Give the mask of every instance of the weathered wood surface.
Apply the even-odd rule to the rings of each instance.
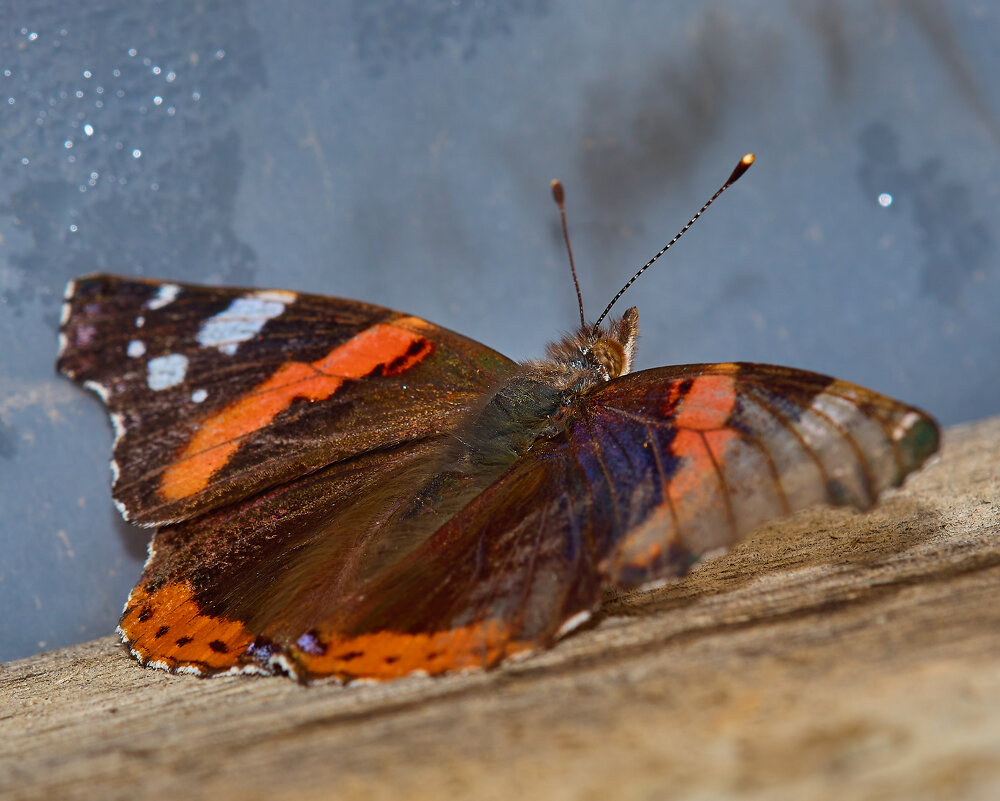
[[[760,532],[733,552],[700,568],[687,579],[646,597],[615,599],[602,623],[563,642],[554,650],[488,674],[363,686],[303,688],[284,678],[195,679],[141,669],[108,638],[0,666],[0,797],[6,799],[147,798],[278,799],[359,798],[601,799],[734,798],[785,799],[998,799],[1000,790],[1000,417],[948,431],[942,458],[870,515],[817,511]]]

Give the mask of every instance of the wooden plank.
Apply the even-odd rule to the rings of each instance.
[[[193,679],[140,669],[110,637],[0,667],[0,796],[6,799],[146,798],[279,799],[306,798],[655,799],[673,797],[791,799],[1000,797],[1000,417],[947,431],[943,457],[869,516],[819,510],[761,531],[728,555],[707,563],[683,581],[648,596],[613,598],[602,621],[543,654],[493,672],[435,680],[419,678],[381,685],[303,688],[284,678]]]

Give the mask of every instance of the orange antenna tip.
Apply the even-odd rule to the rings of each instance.
[[[752,153],[747,153],[740,160],[727,180],[725,185],[727,187],[740,178],[755,161],[755,155]]]

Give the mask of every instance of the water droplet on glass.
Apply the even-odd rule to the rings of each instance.
[[[30,161],[31,160],[27,157],[22,157],[21,161],[22,165],[26,165],[25,166],[29,165]]]
[[[88,136],[92,136],[94,132],[93,126],[88,123],[84,125],[83,129],[85,134]]]
[[[15,98],[11,97],[9,97],[7,101],[9,105],[14,105],[16,101],[15,102]]]
[[[35,32],[33,32],[29,34],[28,38],[30,41],[34,41],[38,39],[38,34]]]
[[[176,78],[176,73],[173,71],[169,71],[165,77],[166,81],[169,82],[173,82]]]
[[[127,52],[130,57],[135,57],[137,54],[137,49],[135,48],[130,48]]]
[[[69,149],[73,148],[73,141],[69,139],[68,139],[64,141],[64,148]]]
[[[879,204],[884,208],[891,206],[893,202],[893,198],[891,194],[887,193],[880,193],[877,199]]]
[[[219,49],[215,52],[214,56],[216,60],[222,60],[225,56],[225,49]]]
[[[195,102],[196,101],[200,100],[202,94],[198,91],[194,91],[193,93],[192,91],[192,98]]]
[[[75,224],[71,224],[68,229],[72,232],[77,232],[78,228],[79,227]]]
[[[81,98],[84,96],[84,92],[81,90],[76,90],[74,94],[77,98]]]
[[[121,74],[120,69],[115,68],[112,73],[114,77],[120,77]]]
[[[154,96],[153,101],[154,105],[158,106],[162,104],[163,100],[161,96]]]
[[[158,66],[153,66],[152,71],[154,75],[158,75],[161,74],[162,69]]]
[[[92,76],[92,72],[89,70],[84,70],[83,73],[83,77],[89,80]]]
[[[141,157],[142,153],[140,149],[136,148],[137,149],[133,149],[132,154],[133,158],[138,159]]]

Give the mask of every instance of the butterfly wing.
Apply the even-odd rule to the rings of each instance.
[[[600,593],[600,577],[586,561],[589,552],[576,539],[580,515],[572,503],[574,492],[562,492],[565,460],[530,460],[479,494],[455,516],[441,510],[446,501],[437,492],[432,512],[418,512],[415,526],[396,513],[411,506],[439,462],[441,442],[428,441],[331,465],[259,496],[157,531],[143,576],[130,597],[119,625],[123,638],[141,662],[174,671],[203,674],[284,670],[303,680],[367,678],[390,679],[420,671],[430,674],[495,665],[505,657],[548,641],[567,612],[591,608]],[[563,505],[548,503],[553,493],[562,495]]]
[[[605,581],[620,587],[632,587],[682,574],[697,558],[735,542],[762,524],[815,504],[871,508],[886,489],[897,486],[939,448],[939,432],[935,421],[922,411],[856,385],[811,372],[760,364],[708,364],[650,369],[609,383],[590,395],[566,435],[578,469],[598,479],[589,482],[592,487],[602,487],[616,513],[599,561]]]
[[[359,542],[317,537],[316,521],[283,519],[265,502],[255,514],[305,549],[294,564],[283,555],[257,560],[255,577],[235,567],[228,575],[245,577],[237,592],[199,559],[184,565],[193,552],[191,540],[175,550],[164,549],[160,574],[149,573],[123,618],[123,630],[142,658],[201,672],[281,666],[303,679],[392,678],[415,672],[433,673],[492,666],[509,656],[544,646],[585,620],[599,603],[604,585],[632,587],[683,574],[700,556],[724,548],[764,522],[818,502],[868,508],[886,488],[898,485],[938,448],[936,423],[918,410],[852,384],[811,373],[772,366],[722,364],[660,368],[617,379],[579,398],[557,434],[543,439],[496,480],[395,558],[368,570],[346,569]],[[157,652],[157,633],[171,620],[185,620],[191,615],[203,615],[186,628],[205,632],[200,643],[189,641]],[[210,536],[240,541],[216,524],[193,533],[208,556]],[[284,590],[279,575],[294,576],[295,593]],[[224,658],[211,648],[210,634],[227,650]],[[253,610],[238,607],[237,599],[253,598]],[[202,521],[177,526],[180,534]],[[231,643],[218,635],[234,631]]]
[[[143,525],[159,525],[191,518],[338,461],[434,436],[454,425],[482,393],[515,368],[512,361],[478,343],[415,317],[355,301],[283,291],[208,287],[97,275],[74,280],[66,291],[58,370],[97,392],[108,406],[115,428],[113,497],[127,520]]]

